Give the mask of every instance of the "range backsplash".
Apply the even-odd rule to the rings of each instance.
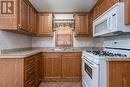
[[[96,47],[94,46],[99,47],[101,47],[103,44],[102,45],[103,39],[99,38],[94,38],[80,37],[75,37],[77,38],[74,37],[73,43],[73,47]],[[55,47],[55,37],[33,37],[32,40],[32,47]]]

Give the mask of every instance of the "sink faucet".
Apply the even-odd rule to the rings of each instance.
[[[63,50],[66,50],[67,48],[67,42],[65,42],[67,41],[63,42],[63,47],[62,45]]]

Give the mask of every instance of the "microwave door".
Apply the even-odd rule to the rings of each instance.
[[[110,32],[111,22],[110,24],[111,18],[105,18],[100,21],[97,21],[95,22],[93,28],[94,26],[93,32],[94,36],[96,36],[104,34],[108,32],[109,30]]]

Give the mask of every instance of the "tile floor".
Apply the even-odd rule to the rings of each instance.
[[[39,87],[82,87],[81,83],[79,82],[49,82],[45,83],[41,83]]]

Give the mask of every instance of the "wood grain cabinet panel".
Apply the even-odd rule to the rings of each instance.
[[[39,13],[38,16],[38,23],[39,21],[38,26],[38,36],[52,36],[52,13]]]
[[[44,74],[43,72],[44,76],[44,79],[52,79],[50,78],[54,79],[58,79],[61,78],[61,55],[60,54],[52,53],[47,53],[43,55],[43,67],[44,65],[43,70]]]
[[[93,20],[100,16],[102,14],[113,5],[118,2],[123,0],[99,0],[99,2],[94,6],[93,11]]]
[[[75,36],[89,36],[91,32],[89,32],[89,14],[85,13],[75,13]]]
[[[68,53],[70,54],[63,54],[62,61],[62,74],[64,79],[79,79],[80,81],[81,77],[81,55],[78,53],[70,53],[72,54]]]
[[[43,53],[43,61],[42,59],[43,65],[43,80],[46,81],[80,81],[81,79],[81,54],[79,53]]]
[[[42,73],[39,73],[41,69],[39,66],[41,66],[39,62],[36,62],[38,61],[42,61],[40,59],[41,55],[40,57],[41,54],[37,54],[26,58],[18,58],[2,59],[1,57],[0,62],[0,87],[38,87],[39,79],[41,79],[41,74]],[[39,59],[37,61],[35,61],[35,59]],[[40,76],[38,76],[39,74]]]
[[[0,59],[0,86],[3,87],[24,87],[24,83],[23,85],[24,81],[24,67],[23,69],[24,64],[23,59]]]
[[[124,0],[125,4],[125,24],[130,24],[130,0]]]
[[[37,54],[36,56],[35,54],[35,79],[36,87],[38,87],[39,83],[40,84],[42,77],[42,55],[41,54]]]
[[[128,61],[124,62],[126,61],[120,61],[122,62],[116,61],[118,62],[108,62],[107,65],[107,74],[108,72],[107,77],[108,78],[107,81],[108,79],[107,83],[107,87],[130,87],[130,62]]]
[[[28,4],[27,0],[21,0],[21,4],[20,15],[20,22],[19,27],[21,30],[28,31],[28,27],[29,29],[28,24],[28,19],[29,15],[27,14],[29,14],[28,10],[29,12],[28,8],[29,4]]]
[[[10,6],[15,6],[11,8],[15,11],[11,14],[0,14],[0,29],[3,30],[15,31],[17,32],[26,34],[31,35],[35,35],[36,33],[36,18],[38,18],[34,16],[38,13],[37,12],[30,2],[27,0],[12,0],[10,1],[14,1],[14,3],[13,5],[11,4],[12,5]]]

